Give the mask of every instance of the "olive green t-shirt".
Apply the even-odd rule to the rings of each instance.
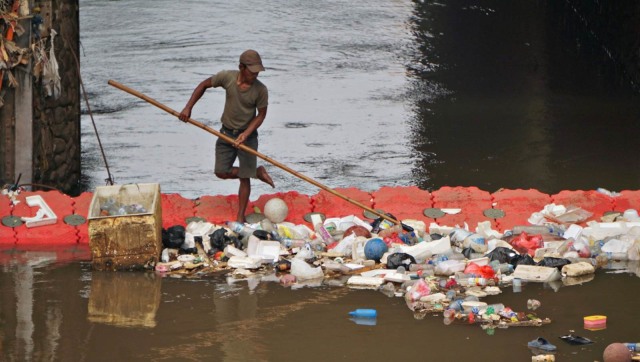
[[[232,129],[241,130],[247,128],[251,120],[256,116],[258,108],[268,107],[268,92],[267,88],[263,83],[256,79],[250,88],[244,91],[239,90],[236,82],[239,72],[236,70],[225,70],[219,72],[211,77],[212,87],[223,87],[226,91],[226,96],[224,110],[221,119],[222,124],[227,127]]]

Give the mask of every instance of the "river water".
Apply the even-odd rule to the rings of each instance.
[[[237,182],[218,180],[213,174],[213,136],[106,84],[112,78],[180,112],[197,83],[219,70],[236,68],[239,54],[246,48],[258,49],[268,70],[259,76],[271,90],[268,116],[260,131],[262,153],[330,187],[355,187],[369,191],[385,186],[416,185],[429,191],[444,186],[476,186],[491,193],[500,188],[534,188],[550,194],[566,189],[638,190],[640,161],[635,149],[640,127],[639,95],[588,33],[582,32],[571,12],[561,2],[464,0],[442,2],[393,0],[350,1],[204,1],[80,0],[82,77],[110,168],[116,183],[159,182],[163,191],[194,198],[204,195],[236,193]],[[375,291],[352,291],[328,285],[290,289],[266,279],[232,282],[223,276],[186,280],[136,273],[97,273],[87,261],[58,262],[70,249],[57,252],[2,253],[0,320],[1,360],[145,361],[150,360],[376,360],[411,359],[448,361],[463,360],[530,360],[527,342],[541,335],[558,346],[558,361],[591,361],[600,359],[605,346],[614,341],[639,341],[633,319],[640,282],[638,264],[616,264],[598,272],[593,280],[581,285],[528,284],[520,294],[509,291],[486,299],[526,311],[527,298],[543,302],[537,314],[551,318],[552,324],[539,328],[510,328],[491,335],[473,325],[443,325],[441,316],[415,319],[401,298],[389,298]],[[82,141],[84,186],[88,191],[105,184],[106,172],[89,114],[84,106]],[[312,195],[317,188],[267,164],[277,188],[255,183],[252,196],[293,190]],[[194,109],[192,117],[216,129],[224,98],[220,90],[210,89]],[[376,308],[379,314],[374,327],[350,322],[346,313],[357,308]],[[610,318],[604,331],[583,330],[582,316],[604,314]],[[570,346],[557,338],[573,331],[596,342],[587,346]]]

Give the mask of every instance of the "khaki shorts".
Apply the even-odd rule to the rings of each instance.
[[[239,169],[238,178],[256,178],[257,156],[241,150],[228,143],[220,138],[216,140],[215,157],[215,167],[214,169],[216,173],[230,173],[236,158],[239,160]],[[252,149],[257,151],[258,147],[258,132],[255,131],[245,140],[244,145]],[[220,132],[234,139],[238,136],[240,132],[234,132],[224,127],[220,131]]]

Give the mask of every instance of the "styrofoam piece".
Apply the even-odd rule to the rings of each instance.
[[[585,262],[579,262],[575,263],[568,264],[563,266],[561,272],[563,276],[572,277],[576,277],[595,273],[595,269],[593,265],[589,263]]]
[[[350,263],[345,263],[344,266],[345,266],[351,270],[355,270],[359,269],[364,268],[364,265],[360,264]]]
[[[487,303],[479,301],[464,301],[463,303],[462,301],[462,306],[465,312],[470,312],[475,308],[479,309],[483,309],[487,307]]]
[[[561,257],[568,249],[570,244],[568,240],[563,240],[565,241],[544,242],[544,247],[536,249],[534,256],[534,260],[540,260],[546,257]]]
[[[444,301],[447,297],[444,293],[439,292],[437,293],[431,294],[424,296],[420,297],[419,301],[423,302],[432,303],[436,303]]]
[[[406,274],[393,271],[387,274],[385,274],[383,279],[388,282],[392,282],[403,283],[403,282],[411,280],[410,276]]]
[[[380,286],[385,282],[383,278],[375,277],[353,276],[348,279],[347,284],[348,286],[357,287],[361,287],[376,288]]]
[[[273,262],[279,259],[280,251],[280,243],[276,241],[262,240],[257,244],[256,254],[262,257],[263,261],[269,262]]]
[[[525,281],[532,282],[548,282],[557,280],[561,279],[561,275],[558,269],[554,267],[549,267],[529,265],[518,265],[515,270],[513,274],[513,278],[518,278]]]
[[[247,253],[239,249],[234,246],[229,244],[224,249],[224,254],[229,257],[235,256],[246,257]]]
[[[563,236],[566,239],[571,239],[569,238],[576,240],[582,235],[583,228],[580,226],[576,224],[571,224],[564,233]]]
[[[40,195],[26,196],[26,202],[28,206],[33,207],[37,206],[41,208],[37,212],[35,217],[24,217],[20,218],[25,222],[27,228],[49,225],[57,223],[57,217],[56,215]]]
[[[367,278],[370,277],[378,277],[378,276],[387,274],[395,272],[395,270],[391,269],[372,269],[374,270],[370,270],[360,273],[360,275]]]
[[[232,268],[255,269],[259,268],[262,263],[262,258],[249,256],[245,257],[237,256],[233,256],[228,260],[227,265]]]

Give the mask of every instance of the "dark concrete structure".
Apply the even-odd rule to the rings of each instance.
[[[64,192],[74,192],[79,182],[81,169],[79,64],[77,56],[79,47],[79,0],[40,0],[30,1],[19,9],[20,24],[25,32],[15,35],[13,40],[19,48],[28,49],[35,44],[37,50],[29,54],[28,64],[18,64],[8,70],[17,81],[17,85],[10,85],[6,76],[3,82],[4,105],[0,110],[0,159],[0,178],[6,183],[13,183],[21,174],[20,183],[54,187]],[[60,80],[60,94],[49,94],[45,88],[47,79],[41,71],[51,59],[51,46],[57,63],[57,74]],[[39,22],[38,15],[42,19],[40,27],[31,26]],[[6,40],[8,26],[2,33]],[[40,56],[44,54],[48,58],[43,62]],[[37,51],[38,47],[43,49],[42,54]],[[57,35],[51,37],[52,29]]]

